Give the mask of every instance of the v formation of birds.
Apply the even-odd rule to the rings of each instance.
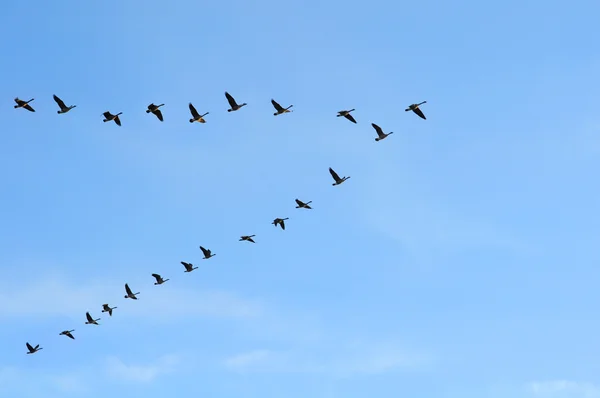
[[[193,104],[189,103],[188,107],[191,115],[189,122],[207,123],[204,117],[210,113],[199,114]],[[164,122],[163,112],[159,109],[165,104],[158,104],[150,103],[146,109],[146,113],[151,113],[157,117],[159,121]],[[53,99],[59,107],[58,114],[64,114],[72,110],[77,105],[67,105],[59,96],[53,95]],[[18,98],[14,98],[14,109],[22,108],[35,113],[35,108],[30,105],[34,98],[27,101]],[[230,107],[227,112],[238,111],[248,103],[242,103],[238,104],[231,94],[224,92]],[[102,114],[104,122],[114,121],[116,125],[121,126],[120,116],[123,112],[113,113],[107,111]],[[293,104],[284,108],[272,98],[271,103],[275,109],[274,116],[292,112]],[[427,101],[408,105],[405,111],[411,111],[422,119],[427,120],[420,107]],[[377,135],[375,141],[380,142],[394,132],[385,133],[382,128],[374,123],[370,123]],[[329,171],[333,179],[333,186],[340,185],[351,177],[349,176],[340,177],[330,166]],[[343,117],[353,123],[358,123],[351,113],[356,109],[338,111],[337,117]],[[124,298],[136,300],[140,292],[134,292],[126,282]],[[99,325],[100,318],[95,318],[87,311],[85,325]],[[289,218],[275,218],[272,223],[275,227],[279,226],[283,231],[286,227],[285,222]],[[33,354],[43,349],[39,344],[33,346],[27,341],[26,346],[28,350],[27,354]],[[104,303],[101,312],[112,316],[114,310],[118,307]],[[297,209],[313,209],[310,205],[312,201],[304,202],[296,198]],[[207,260],[215,256],[210,249],[200,246],[203,255],[203,259]],[[164,279],[160,274],[154,273],[150,275],[156,280],[154,285],[161,285],[170,279]],[[61,331],[59,335],[75,340],[74,329]],[[255,235],[242,235],[238,241],[256,243],[254,239]],[[191,263],[181,261],[187,273],[199,268]]]

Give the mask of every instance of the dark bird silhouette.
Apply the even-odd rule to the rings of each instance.
[[[155,281],[154,285],[160,285],[164,283],[170,279],[163,279],[160,274],[153,273],[152,276],[156,279],[156,283]]]
[[[212,254],[211,250],[205,248],[201,246],[200,247],[201,251],[202,251],[204,256],[203,259],[208,259],[216,255],[217,254]]]
[[[285,225],[284,220],[288,220],[290,218],[276,218],[272,223],[276,228],[278,225],[281,226],[282,230],[285,230]]]
[[[185,262],[182,261],[181,264],[184,265],[184,266],[186,270],[183,272],[191,272],[199,267],[194,267],[193,264]]]
[[[74,332],[74,330],[64,330],[66,331],[62,331],[59,335],[64,335],[72,339],[75,339],[73,335],[72,336],[72,332]]]
[[[28,101],[25,101],[20,99],[17,97],[13,100],[15,101],[17,105],[14,106],[15,109],[19,108],[23,108],[31,112],[35,112],[35,110],[28,104],[34,100],[34,98],[33,98]]]
[[[238,240],[241,241],[248,241],[254,243],[256,242],[252,239],[255,235],[251,235],[249,236],[240,236],[242,237]]]
[[[329,171],[331,175],[335,181],[336,182],[332,184],[333,186],[342,184],[345,181],[350,178],[350,176],[346,177],[340,178],[338,174],[337,174],[330,166]]]
[[[271,99],[271,102],[277,112],[274,113],[274,117],[275,116],[285,113],[292,112],[294,111],[288,110],[294,105],[291,105],[286,108],[284,108],[278,103],[273,99]]]
[[[111,114],[111,113],[107,111],[103,113],[104,118],[106,118],[102,121],[105,122],[113,121],[119,126],[121,126],[121,122],[119,116],[120,114],[121,116],[122,112],[120,112],[115,115]]]
[[[376,140],[374,141],[379,141],[384,139],[389,135],[394,133],[392,132],[385,134],[381,128],[377,125],[373,123],[372,122],[372,127],[376,130],[378,137],[374,139]]]
[[[139,292],[135,293],[132,293],[132,291],[126,282],[125,287],[125,289],[127,294],[123,297],[126,298],[130,298],[134,300],[138,300],[137,299],[136,295],[140,294]]]
[[[192,117],[189,121],[190,123],[197,122],[201,123],[205,123],[204,116],[208,115],[210,113],[208,112],[202,115],[200,115],[192,104],[193,103],[189,103],[189,107]]]
[[[29,352],[26,353],[29,354],[33,354],[37,352],[38,351],[44,349],[41,347],[39,347],[39,344],[34,347],[32,347],[27,341],[26,345]]]
[[[339,111],[337,117],[344,117],[350,121],[356,124],[357,123],[356,121],[350,113],[351,112],[355,110],[356,109],[352,109],[350,110],[345,110]]]
[[[426,101],[424,101],[422,102],[417,104],[413,104],[409,105],[409,107],[404,110],[407,111],[411,111],[411,110],[420,117],[425,120],[426,120],[426,118],[422,111],[420,110],[419,106],[426,103]]]
[[[103,308],[102,312],[106,312],[110,315],[108,316],[112,316],[112,313],[114,309],[119,308],[117,307],[111,307],[107,304],[103,304],[102,306]]]
[[[89,324],[100,325],[96,322],[102,318],[93,319],[89,312],[86,312],[86,316],[87,322],[86,320],[85,324]]]
[[[64,102],[57,96],[53,94],[53,98],[59,107],[61,109],[56,113],[61,114],[66,113],[72,109],[76,107],[76,105],[66,106]]]
[[[228,109],[228,112],[236,111],[240,109],[242,107],[247,105],[248,104],[244,103],[238,105],[233,97],[227,92],[225,92],[225,95],[227,99],[230,106],[230,109]]]
[[[152,103],[147,107],[146,113],[153,113],[161,122],[163,121],[163,117],[162,113],[159,108],[162,106],[164,106],[164,104],[154,105],[156,104]]]
[[[313,208],[308,205],[313,202],[311,201],[309,201],[305,203],[299,200],[300,199],[295,199],[295,201],[297,204],[296,208],[300,208],[311,209]]]

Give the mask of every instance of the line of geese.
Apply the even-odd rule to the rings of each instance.
[[[198,122],[199,123],[206,123],[204,117],[208,115],[209,111],[201,115],[190,101],[188,105],[192,118],[188,119],[190,123]],[[165,104],[158,104],[150,103],[146,109],[146,113],[153,113],[161,122],[165,121],[163,115],[160,109]],[[230,107],[227,111],[230,112],[236,111],[247,105],[247,103],[238,104],[232,95],[227,92],[224,92]],[[52,95],[59,108],[57,114],[64,114],[77,106],[75,105],[67,106],[63,100],[56,95]],[[103,122],[108,122],[113,121],[119,126],[121,126],[120,116],[122,112],[114,114],[106,110],[102,115],[104,117]],[[35,109],[29,104],[35,99],[33,98],[27,101],[22,100],[17,97],[14,100],[16,104],[14,108],[22,108],[35,113]],[[411,111],[426,121],[425,115],[419,107],[427,102],[425,101],[419,103],[409,105],[404,111]],[[291,112],[292,104],[285,108],[273,99],[270,100],[276,111],[273,116]],[[376,123],[371,123],[377,134],[376,142],[384,139],[394,132],[385,133]],[[353,123],[357,123],[355,119],[350,113],[356,109],[344,110],[338,112],[337,116],[345,118]]]

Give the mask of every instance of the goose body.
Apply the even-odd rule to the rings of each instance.
[[[419,107],[421,105],[426,103],[426,101],[424,101],[422,102],[417,104],[413,104],[409,105],[409,107],[404,110],[407,111],[412,111],[420,117],[425,120],[426,120],[426,118],[424,114]]]
[[[93,319],[89,312],[86,312],[86,316],[87,322],[86,320],[85,324],[89,324],[100,325],[96,322],[102,318]]]
[[[309,201],[305,203],[299,200],[300,199],[295,199],[295,201],[297,204],[296,208],[300,208],[311,209],[313,208],[308,205],[313,202],[311,201]]]
[[[345,181],[350,178],[350,176],[346,177],[340,178],[338,174],[337,174],[330,166],[329,171],[335,182],[332,185],[334,186],[342,184]]]
[[[28,350],[27,354],[33,354],[37,352],[38,351],[44,349],[41,347],[39,347],[39,344],[34,347],[32,346],[31,346],[27,341],[26,346]]]
[[[217,254],[212,254],[211,250],[205,248],[201,246],[200,247],[201,251],[202,251],[204,256],[203,259],[208,259],[216,255]]]
[[[61,109],[56,113],[61,114],[66,113],[72,109],[76,107],[76,105],[66,106],[64,102],[57,96],[53,94],[53,98],[59,107]]]
[[[170,279],[163,279],[161,276],[161,275],[153,273],[152,276],[156,279],[156,283],[155,281],[154,285],[160,285],[164,283]]]
[[[14,107],[15,109],[19,108],[23,108],[31,112],[35,112],[35,110],[28,104],[33,101],[34,101],[34,98],[33,98],[28,101],[26,101],[19,99],[17,96],[14,100],[16,104]]]
[[[106,312],[110,315],[108,316],[112,316],[112,311],[118,307],[111,307],[107,304],[103,304],[102,306],[103,308],[102,312]]]
[[[387,134],[383,132],[382,128],[377,125],[373,123],[372,122],[372,127],[376,130],[378,137],[374,139],[376,140],[374,141],[379,141],[384,139],[391,134],[393,134],[393,132],[387,133]]]
[[[274,107],[276,110],[275,114],[274,112],[274,116],[276,116],[284,113],[293,112],[289,109],[294,106],[292,105],[291,105],[286,108],[284,108],[278,103],[273,99],[271,99],[271,102]]]
[[[162,106],[164,106],[164,104],[154,105],[156,104],[152,103],[147,107],[146,113],[153,113],[161,122],[163,121],[163,117],[162,113],[159,108]]]
[[[244,103],[238,105],[234,98],[227,92],[225,92],[225,95],[230,106],[230,109],[228,109],[228,112],[231,112],[239,110],[242,107],[247,105],[248,104]]]
[[[288,218],[276,218],[272,223],[275,227],[280,226],[282,230],[285,230],[285,225],[284,221],[290,219]]]
[[[251,235],[249,236],[240,236],[242,237],[238,240],[241,241],[248,241],[252,243],[256,243],[255,242],[252,238],[256,235]]]
[[[185,272],[191,272],[199,267],[194,267],[192,263],[183,262],[182,260],[181,264],[184,265],[185,269],[184,273]]]
[[[59,333],[59,335],[63,335],[68,337],[72,339],[75,339],[73,335],[72,336],[72,332],[74,332],[74,330],[66,330]]]
[[[345,110],[339,111],[337,117],[344,117],[350,121],[356,124],[357,123],[353,116],[349,113],[351,112],[355,110],[356,109],[352,109],[350,110]]]
[[[209,112],[204,113],[206,114],[200,115],[195,108],[192,103],[189,103],[189,109],[192,116],[192,118],[188,120],[190,123],[197,122],[202,123],[206,123],[205,119],[204,121],[204,116],[205,116],[209,114]]]
[[[134,300],[138,300],[137,299],[136,295],[140,294],[139,292],[135,293],[134,294],[126,282],[125,286],[126,294],[124,297],[125,298],[129,298]]]
[[[120,114],[121,116],[122,112],[120,112],[114,115],[112,114],[108,111],[107,111],[103,113],[104,118],[103,122],[106,122],[113,121],[119,126],[121,126],[121,122],[119,116]]]

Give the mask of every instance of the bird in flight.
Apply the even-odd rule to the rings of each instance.
[[[337,174],[330,166],[329,171],[331,175],[335,181],[336,182],[332,184],[333,186],[342,184],[345,181],[350,178],[350,176],[346,177],[340,178],[338,174]]]
[[[256,235],[251,235],[249,236],[240,236],[242,237],[238,240],[241,241],[248,241],[252,243],[256,243],[255,242],[252,238]]]
[[[106,122],[113,121],[119,126],[121,126],[121,122],[119,116],[120,114],[121,116],[122,112],[120,112],[115,115],[112,114],[108,111],[107,111],[103,113],[104,118],[103,122]]]
[[[197,112],[196,108],[191,104],[193,103],[189,103],[189,109],[192,116],[192,118],[188,120],[190,123],[197,122],[202,123],[206,123],[204,116],[208,115],[210,113],[208,112],[204,113],[206,114],[201,115]]]
[[[339,111],[337,117],[344,117],[350,121],[356,124],[357,123],[353,116],[349,113],[351,112],[355,110],[356,109],[352,109],[350,110],[345,110]]]
[[[139,292],[135,293],[134,294],[126,282],[125,286],[126,294],[124,297],[125,298],[130,298],[134,300],[138,300],[137,299],[136,295],[140,294]]]
[[[192,263],[183,262],[182,260],[181,264],[184,265],[184,266],[186,270],[183,272],[191,272],[199,267],[194,267]]]
[[[159,108],[162,106],[164,106],[164,104],[154,105],[156,104],[152,103],[147,107],[146,113],[151,113],[155,115],[161,122],[163,121],[163,117],[162,113]]]
[[[372,122],[372,127],[376,130],[378,137],[374,139],[376,140],[374,141],[379,141],[384,139],[389,135],[394,133],[392,132],[385,134],[382,129],[382,128],[377,125],[373,123]]]
[[[203,259],[208,259],[216,255],[217,254],[212,254],[211,250],[205,248],[201,246],[200,247],[201,251],[202,251],[204,256]]]
[[[34,347],[32,347],[27,341],[26,345],[28,349],[29,353],[28,351],[27,354],[33,354],[37,352],[38,351],[44,349],[41,347],[39,347],[39,344]]]
[[[271,99],[271,102],[277,112],[274,113],[274,117],[275,116],[285,113],[292,112],[294,112],[289,109],[294,106],[292,105],[291,105],[286,108],[284,108],[278,103],[273,99]]]
[[[407,111],[411,111],[411,110],[420,117],[425,120],[427,119],[419,107],[421,105],[426,103],[426,101],[424,101],[422,102],[417,104],[413,104],[409,105],[409,107],[404,110]]]
[[[152,276],[156,279],[156,283],[155,281],[154,285],[160,285],[164,283],[170,279],[163,279],[160,274],[153,273]]]
[[[74,332],[74,330],[64,330],[66,331],[62,331],[59,335],[64,335],[72,339],[75,339],[73,335],[72,336],[72,332]]]
[[[308,205],[313,202],[311,201],[309,201],[305,203],[299,200],[300,199],[295,199],[295,201],[297,204],[296,208],[299,208],[312,209],[312,207]]]
[[[282,230],[285,230],[285,225],[284,221],[290,219],[288,218],[276,218],[272,223],[275,227],[280,226]]]
[[[86,316],[87,322],[86,320],[85,324],[89,324],[100,325],[96,322],[102,318],[93,319],[89,312],[86,312]]]
[[[35,112],[35,110],[28,104],[34,100],[34,98],[33,98],[28,101],[25,101],[20,99],[17,97],[13,100],[15,101],[17,105],[14,106],[15,109],[19,108],[23,108],[31,112]]]
[[[232,96],[227,92],[225,92],[225,95],[230,106],[230,109],[228,109],[228,112],[231,112],[239,110],[242,107],[247,105],[248,104],[244,103],[238,105],[233,96]]]
[[[54,95],[53,94],[53,98],[58,105],[60,109],[57,113],[60,114],[66,113],[72,109],[76,107],[76,105],[66,106],[65,104],[58,96]]]

